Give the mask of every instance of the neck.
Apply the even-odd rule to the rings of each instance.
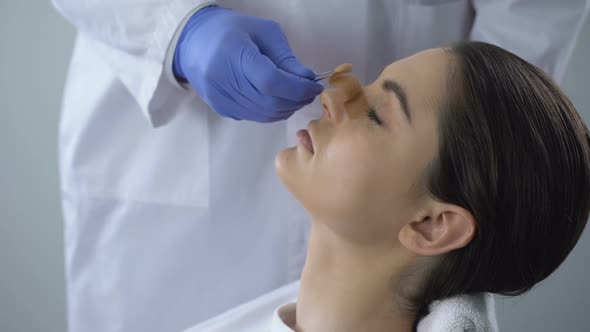
[[[399,258],[392,257],[392,249],[390,245],[358,243],[352,243],[341,238],[322,223],[313,221],[306,263],[302,274],[296,312],[296,331],[301,332],[336,331],[410,331],[416,314],[401,310],[396,304],[395,295],[398,281],[396,277],[403,268]]]

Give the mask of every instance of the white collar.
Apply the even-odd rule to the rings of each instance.
[[[280,306],[274,312],[271,325],[271,332],[293,332],[295,331],[294,327],[296,322],[296,303],[291,303]]]

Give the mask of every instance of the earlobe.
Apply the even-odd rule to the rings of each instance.
[[[419,255],[428,256],[440,255],[465,246],[471,242],[475,234],[476,224],[474,217],[469,211],[458,206],[450,204],[440,203],[437,207],[432,210],[430,216],[422,217],[405,225],[400,231],[398,236],[400,241],[405,247]]]

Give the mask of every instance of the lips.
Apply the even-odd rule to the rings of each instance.
[[[314,153],[313,142],[309,133],[307,129],[300,129],[296,134],[299,139],[299,142],[308,150],[313,154]]]

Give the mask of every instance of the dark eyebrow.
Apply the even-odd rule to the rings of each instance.
[[[382,86],[383,90],[393,92],[396,96],[400,103],[403,111],[406,116],[407,120],[411,123],[411,113],[408,106],[407,101],[407,97],[405,91],[402,87],[397,81],[391,80],[384,80]]]

